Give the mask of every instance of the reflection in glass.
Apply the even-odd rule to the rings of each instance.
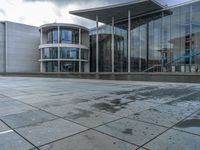
[[[79,59],[79,49],[77,48],[60,48],[60,58],[63,59]]]
[[[58,48],[44,48],[43,47],[42,52],[43,59],[58,59]]]
[[[58,43],[58,30],[56,29],[51,29],[53,30],[49,30],[47,33],[47,43],[50,44],[54,43]]]
[[[70,29],[72,30],[68,29],[63,29],[65,28],[62,29],[61,27],[60,38],[61,43],[70,44],[79,44],[79,31],[77,30]]]
[[[45,72],[58,72],[58,62],[56,61],[46,61],[48,62],[43,62],[44,68],[45,68]]]
[[[79,72],[79,62],[74,62],[66,61],[62,61],[61,60],[60,65],[61,72]]]

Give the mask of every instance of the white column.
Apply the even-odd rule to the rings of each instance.
[[[81,48],[79,48],[79,67],[79,72],[82,72],[81,67]],[[81,46],[81,40],[82,42],[81,35],[82,37],[81,32],[81,28],[79,28],[79,47]]]
[[[41,74],[43,71],[43,63],[42,59],[43,59],[42,53],[42,49],[38,50],[40,51],[40,70]],[[43,43],[43,29],[41,27],[40,32],[40,45],[44,44]]]
[[[8,31],[7,28],[8,30],[7,26],[7,22],[5,22],[5,45],[4,58],[4,72],[7,72],[7,49],[8,43],[7,45],[8,40],[7,42],[8,37],[7,39],[8,35]]]
[[[192,72],[192,49],[194,48],[192,44],[193,39],[192,34],[193,30],[192,32],[193,28],[193,10],[192,12],[193,7],[194,6],[190,5],[190,49],[189,56],[190,54],[189,61],[189,67],[190,71],[188,72]]]
[[[96,71],[98,74],[99,70],[99,63],[98,65],[99,59],[99,54],[98,56],[99,52],[99,32],[98,34],[99,30],[98,32],[99,28],[98,21],[99,19],[97,15],[96,17]]]
[[[140,41],[139,45],[140,43],[139,49],[140,53],[139,51],[139,72],[141,72],[141,68],[142,62],[141,61],[142,57],[141,59],[142,55],[142,50],[141,43],[142,45],[141,38],[141,29],[142,31],[141,26],[139,30],[139,34],[140,38],[139,36]]]
[[[131,72],[131,65],[130,67],[131,63],[130,60],[131,62],[130,58],[131,60],[131,12],[129,9],[128,14],[128,72]]]
[[[60,26],[58,26],[58,72],[60,72]]]
[[[42,74],[43,70],[43,58],[42,49],[40,49],[40,71]]]
[[[114,17],[112,17],[112,72],[114,72]]]
[[[40,45],[44,44],[43,43],[43,29],[41,27],[40,32]]]

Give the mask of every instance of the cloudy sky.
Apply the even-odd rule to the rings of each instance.
[[[78,17],[69,14],[69,11],[80,9],[83,9],[97,7],[103,6],[115,3],[118,3],[132,1],[134,0],[0,0],[0,21],[6,21],[4,20],[22,23],[37,26],[47,23],[59,22],[66,23],[75,23],[87,26],[88,27],[92,27],[96,24],[92,21],[91,21]],[[180,3],[186,2],[190,0],[156,0],[162,4],[174,5]]]

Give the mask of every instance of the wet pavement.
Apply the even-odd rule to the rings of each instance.
[[[35,150],[39,149],[44,150],[132,150],[136,149],[141,150],[200,150],[200,84],[166,83],[123,81],[90,80],[70,79],[32,78],[8,77],[0,77],[0,150]]]

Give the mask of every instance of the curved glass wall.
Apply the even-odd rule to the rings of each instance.
[[[52,29],[48,31],[47,34],[47,43],[50,44],[58,43],[58,29]]]
[[[99,29],[99,72],[112,72],[112,49],[111,47],[112,43],[111,26],[105,26]],[[128,67],[127,66],[127,31],[124,30],[119,28],[115,28],[114,37],[114,45],[115,43],[114,50],[114,59],[115,57],[114,64],[114,68],[115,72],[126,72]],[[90,71],[92,72],[96,72],[96,30],[92,30],[90,34],[90,44],[91,42],[90,51]]]
[[[43,48],[42,51],[42,58],[45,59],[58,59],[58,48],[50,47],[52,48]]]
[[[60,48],[60,58],[63,59],[79,59],[79,49],[77,48]]]
[[[79,44],[79,30],[68,29],[62,28],[60,30],[60,42],[66,44]]]
[[[56,61],[46,61],[48,62],[43,62],[43,65],[45,72],[58,72],[58,62]]]
[[[65,61],[61,61],[60,64],[60,71],[63,72],[79,72],[79,62]]]

